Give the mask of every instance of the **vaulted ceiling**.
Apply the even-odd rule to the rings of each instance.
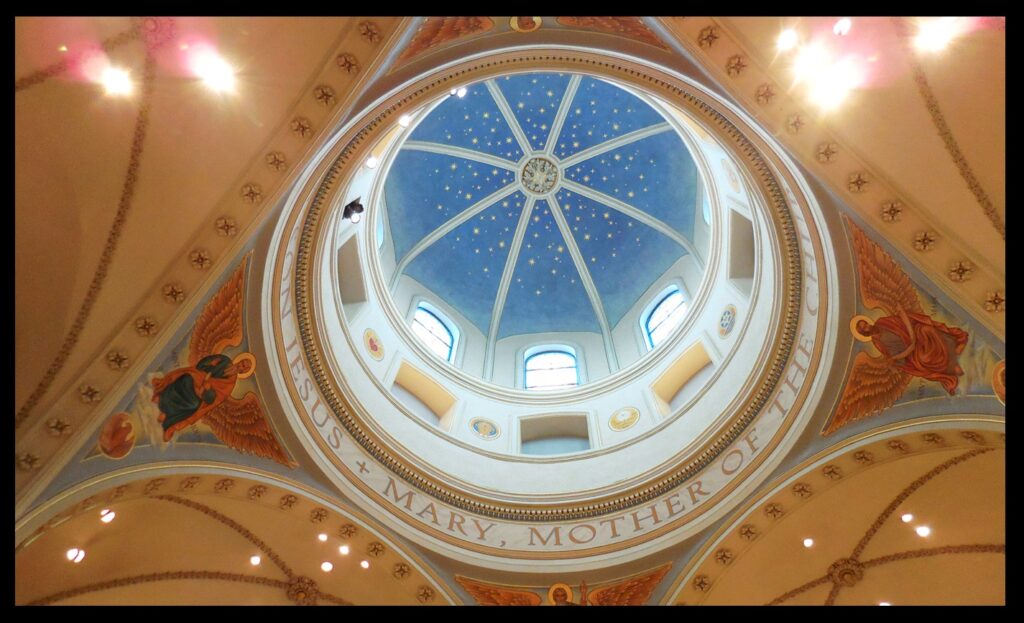
[[[452,580],[459,572],[543,595],[553,581],[611,581],[644,572],[642,561],[627,568],[534,578],[475,568],[431,555],[321,493],[298,491],[299,520],[289,519],[291,483],[261,502],[247,493],[271,477],[251,466],[213,479],[224,453],[185,455],[177,466],[161,463],[166,494],[192,503],[137,497],[118,509],[121,537],[104,534],[96,513],[123,494],[105,485],[89,497],[39,497],[110,415],[109,406],[132,390],[244,251],[258,243],[303,166],[335,130],[405,79],[464,57],[517,45],[589,47],[666,66],[713,85],[777,139],[821,191],[831,197],[1002,356],[1005,334],[1005,18],[965,18],[958,36],[942,53],[917,53],[910,42],[918,20],[856,18],[848,36],[831,35],[835,18],[251,18],[103,18],[17,18],[15,22],[15,501],[17,518],[62,509],[15,552],[17,601],[44,599],[90,582],[112,590],[63,597],[77,603],[257,603],[292,603],[318,593],[357,603],[473,602]],[[425,248],[403,270],[452,302],[485,334],[512,335],[525,329],[601,331],[595,303],[567,249],[577,245],[610,325],[668,261],[686,252],[676,240],[638,220],[630,209],[658,219],[684,240],[697,213],[663,212],[664,205],[696,206],[696,179],[686,150],[673,132],[660,132],[575,163],[552,196],[534,197],[520,187],[516,162],[531,149],[570,159],[610,139],[664,123],[664,118],[630,93],[596,79],[555,73],[522,75],[469,86],[465,98],[451,97],[418,119],[387,180],[385,199],[398,261],[434,230],[476,206],[481,211]],[[931,519],[940,547],[989,546],[879,567],[835,603],[871,603],[891,595],[896,603],[1000,602],[1002,570],[1002,443],[996,431],[935,424],[894,445],[897,420],[969,412],[975,402],[959,396],[892,413],[871,451],[878,460],[868,468],[850,447],[833,453],[845,471],[836,481],[809,457],[836,440],[808,434],[777,476],[702,536],[664,554],[676,566],[648,603],[760,603],[813,581],[860,539],[881,511],[919,477],[977,447],[996,448],[935,479],[915,499],[914,514]],[[777,33],[787,26],[838,55],[854,55],[873,69],[837,109],[821,112],[793,76],[793,58],[776,50]],[[332,547],[350,521],[360,526],[354,545],[386,544],[380,562],[356,580],[332,575],[314,590],[295,579],[319,573],[318,524],[308,513],[329,505]],[[232,65],[238,81],[233,92],[213,93],[189,71],[190,52],[211,44]],[[243,560],[261,548],[216,516],[229,517],[280,555],[289,570],[257,575]],[[127,97],[107,96],[87,66],[90,58],[127,69],[134,89]],[[234,575],[237,593],[221,590],[222,576],[183,577],[177,591],[147,581],[118,585],[118,579],[179,571]],[[874,541],[877,557],[912,550],[917,539],[891,518]],[[71,541],[86,543],[95,566],[55,575],[51,564]],[[823,603],[830,592],[815,584],[792,602]],[[570,241],[558,222],[552,200],[571,208]],[[826,533],[827,549],[803,549],[794,539]],[[523,247],[513,265],[507,260],[524,214]],[[499,315],[494,304],[505,272],[511,294]],[[141,473],[123,482],[141,493],[153,481]],[[764,509],[773,501],[793,510],[777,521]],[[792,490],[800,477],[813,486],[808,498]],[[549,136],[560,110],[567,115],[558,138]],[[327,487],[312,469],[305,481]],[[870,424],[855,431],[867,444]],[[170,557],[191,569],[160,564]]]

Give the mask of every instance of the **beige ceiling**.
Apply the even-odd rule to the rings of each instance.
[[[407,554],[357,520],[326,508],[300,493],[243,479],[228,478],[232,486],[218,491],[225,479],[212,475],[183,475],[165,479],[162,487],[144,494],[148,480],[128,484],[126,493],[115,499],[114,489],[94,494],[58,517],[58,522],[18,549],[15,558],[15,602],[22,604],[66,593],[53,601],[62,604],[291,604],[286,587],[280,586],[302,576],[314,580],[318,591],[353,604],[434,605],[447,601]],[[74,547],[86,550],[85,558],[77,565],[66,560],[66,551]],[[186,578],[152,581],[147,575],[186,571]],[[117,513],[109,525],[100,521],[100,511],[107,508]],[[282,507],[281,499],[292,494],[297,498],[291,506]],[[323,521],[314,522],[312,512],[323,510]],[[251,498],[253,486],[265,488],[256,499]],[[327,560],[335,567],[326,573],[319,566]],[[290,573],[273,563],[271,555],[276,555]],[[253,554],[262,557],[258,567],[249,562]],[[337,548],[349,544],[350,553],[342,556]],[[342,536],[346,524],[354,529],[354,535]],[[319,533],[329,534],[326,543],[318,540]],[[274,583],[256,583],[253,578],[269,579]],[[212,574],[229,574],[235,578],[215,578]],[[428,599],[421,595],[422,586],[429,589]],[[359,565],[364,559],[371,564],[367,570]],[[330,598],[318,598],[318,603],[330,603]],[[194,486],[184,486],[194,477]]]
[[[821,577],[840,559],[854,558],[863,563],[897,554],[897,559],[864,569],[863,579],[839,591],[835,605],[875,605],[883,601],[898,605],[931,604],[997,604],[1005,602],[1005,556],[1003,552],[965,551],[965,546],[1005,546],[1005,453],[991,432],[981,443],[964,444],[957,431],[936,431],[939,441],[924,441],[927,433],[898,438],[908,446],[906,454],[881,442],[858,449],[869,453],[872,463],[860,463],[851,451],[826,463],[842,470],[835,481],[823,473],[824,467],[808,470],[774,494],[754,502],[748,511],[732,519],[722,539],[713,544],[677,601],[706,604],[766,604]],[[830,580],[779,601],[786,605],[823,605],[834,585]],[[950,549],[928,557],[910,557],[911,553],[934,548]],[[691,584],[700,575],[706,576],[709,587],[702,593]],[[758,534],[751,540],[743,537],[741,526],[752,525]],[[780,505],[781,514],[773,518],[763,510],[771,503]],[[925,524],[933,531],[926,537],[919,536],[914,529]],[[723,550],[729,551],[727,563],[715,557]],[[803,497],[793,490],[798,484],[807,486]],[[851,555],[862,538],[866,543],[856,556]],[[906,524],[900,516],[911,513],[914,519]],[[805,538],[814,539],[811,548],[802,545]],[[884,515],[890,504],[895,504],[892,514]]]
[[[213,212],[224,195],[239,193],[240,177],[279,129],[348,24],[344,18],[177,18],[174,41],[156,50],[157,67],[149,123],[140,159],[136,192],[108,274],[80,338],[55,385],[67,384],[125,322],[142,295],[160,287],[156,282],[170,263],[178,260],[187,271],[188,241],[217,216]],[[111,62],[129,68],[137,86],[132,98],[110,98],[96,85],[74,77],[73,71],[15,93],[16,243],[16,350],[15,409],[23,404],[57,352],[86,294],[116,213],[126,173],[141,89],[144,46],[138,39],[111,50]],[[132,28],[128,18],[18,18],[15,23],[15,73],[20,78],[62,59],[58,47],[66,44],[72,54],[78,41],[97,42]],[[238,71],[238,89],[232,96],[212,93],[183,72],[178,41],[211,40]]]
[[[909,53],[902,42],[907,38],[890,18],[857,18],[849,35],[850,47],[866,57],[878,56],[872,67],[871,83],[859,89],[835,111],[822,116],[822,120],[847,145],[887,177],[913,205],[925,211],[948,231],[956,234],[977,256],[995,265],[1003,275],[1005,246],[1001,237],[988,222],[943,143],[915,83],[911,64],[919,61],[943,115],[961,151],[1002,218],[1005,219],[1005,31],[987,24],[956,39],[944,52],[932,54]],[[796,28],[806,36],[824,32],[823,38],[838,39],[829,32],[836,18],[772,19],[735,17],[720,20],[746,43],[749,52],[770,69],[778,84],[788,88],[794,83],[790,55],[778,55],[775,43],[782,25]],[[913,19],[900,22],[913,33]]]

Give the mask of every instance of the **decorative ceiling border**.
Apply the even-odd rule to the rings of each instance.
[[[293,103],[277,131],[268,140],[239,179],[248,181],[240,184],[239,191],[228,190],[211,211],[210,227],[197,231],[143,297],[95,355],[67,385],[78,390],[65,392],[46,405],[47,420],[35,416],[16,439],[15,465],[16,517],[24,512],[73,452],[113,409],[135,379],[145,373],[153,355],[167,346],[191,314],[192,306],[182,302],[202,300],[210,294],[220,275],[251,242],[248,238],[271,215],[279,200],[300,175],[301,167],[289,167],[287,153],[296,153],[295,161],[301,163],[322,146],[322,142],[350,110],[387,57],[388,44],[402,36],[409,18],[381,18],[379,23],[368,20],[344,25],[318,71],[312,74],[301,94]],[[139,354],[132,358],[124,344],[136,343],[140,337],[144,341]],[[174,29],[164,28],[151,35],[160,43],[171,37]],[[117,375],[108,391],[98,379],[109,379],[112,373]],[[333,85],[340,77],[344,85],[340,99]],[[157,311],[167,309],[168,304],[176,309],[171,312]],[[317,131],[309,119],[317,119]]]
[[[720,527],[690,559],[664,595],[663,604],[699,604],[733,562],[751,550],[757,540],[788,514],[814,499],[816,495],[865,470],[910,456],[955,448],[966,448],[968,452],[946,463],[954,464],[980,454],[1005,447],[1004,421],[987,416],[941,416],[893,424],[855,436],[820,452],[788,470],[759,495],[751,498]],[[848,560],[855,561],[872,536],[900,502],[935,475],[931,474],[921,482],[903,491],[872,525]],[[836,581],[839,576],[827,574],[800,587],[800,592],[829,581]],[[858,565],[835,565],[836,574],[843,573]],[[778,597],[775,601],[787,599],[798,593],[791,591]],[[903,553],[910,557],[922,555],[916,551]]]
[[[487,517],[523,522],[564,521],[591,518],[643,504],[678,487],[705,467],[735,440],[761,410],[777,384],[792,351],[801,301],[802,261],[794,223],[774,173],[757,148],[732,122],[692,92],[642,71],[638,65],[607,61],[602,57],[559,50],[527,51],[483,59],[456,70],[436,73],[430,82],[425,81],[408,88],[358,129],[323,176],[303,219],[294,270],[295,311],[305,357],[322,395],[339,422],[360,446],[384,467],[410,485],[443,503]],[[467,74],[527,68],[534,70],[546,66],[583,71],[602,71],[643,82],[686,105],[696,114],[715,126],[736,152],[737,159],[746,161],[752,172],[756,172],[780,237],[786,273],[780,297],[784,310],[776,347],[758,382],[759,387],[724,434],[706,443],[691,462],[654,481],[632,487],[628,493],[582,505],[536,507],[484,501],[454,490],[402,462],[368,433],[331,379],[321,353],[314,315],[311,266],[328,208],[327,200],[337,189],[337,184],[364,144],[388,119],[417,99],[435,92],[447,92],[449,82],[463,80]]]
[[[1005,318],[1001,313],[1005,308],[1005,275],[986,260],[967,261],[967,245],[960,240],[957,233],[935,223],[920,209],[911,209],[910,202],[902,200],[897,185],[848,147],[844,148],[825,125],[803,112],[804,104],[774,82],[771,75],[728,27],[711,17],[683,18],[659,18],[660,24],[745,110],[795,154],[812,154],[800,160],[833,189],[872,228],[883,233],[901,254],[926,274],[950,275],[949,281],[935,278],[932,282],[1000,339],[1005,339]]]

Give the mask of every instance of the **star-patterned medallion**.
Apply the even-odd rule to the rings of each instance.
[[[468,319],[491,342],[513,335],[552,332],[592,332],[610,340],[610,333],[658,279],[692,249],[695,216],[699,217],[699,179],[693,159],[673,125],[651,103],[627,89],[594,77],[564,73],[530,73],[498,78],[466,86],[463,98],[453,94],[428,112],[409,133],[387,174],[384,200],[397,273],[416,280]]]

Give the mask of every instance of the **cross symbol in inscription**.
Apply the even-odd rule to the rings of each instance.
[[[358,465],[360,469],[360,473],[368,473],[369,471],[365,464],[365,462],[361,461],[357,461],[357,465]]]

